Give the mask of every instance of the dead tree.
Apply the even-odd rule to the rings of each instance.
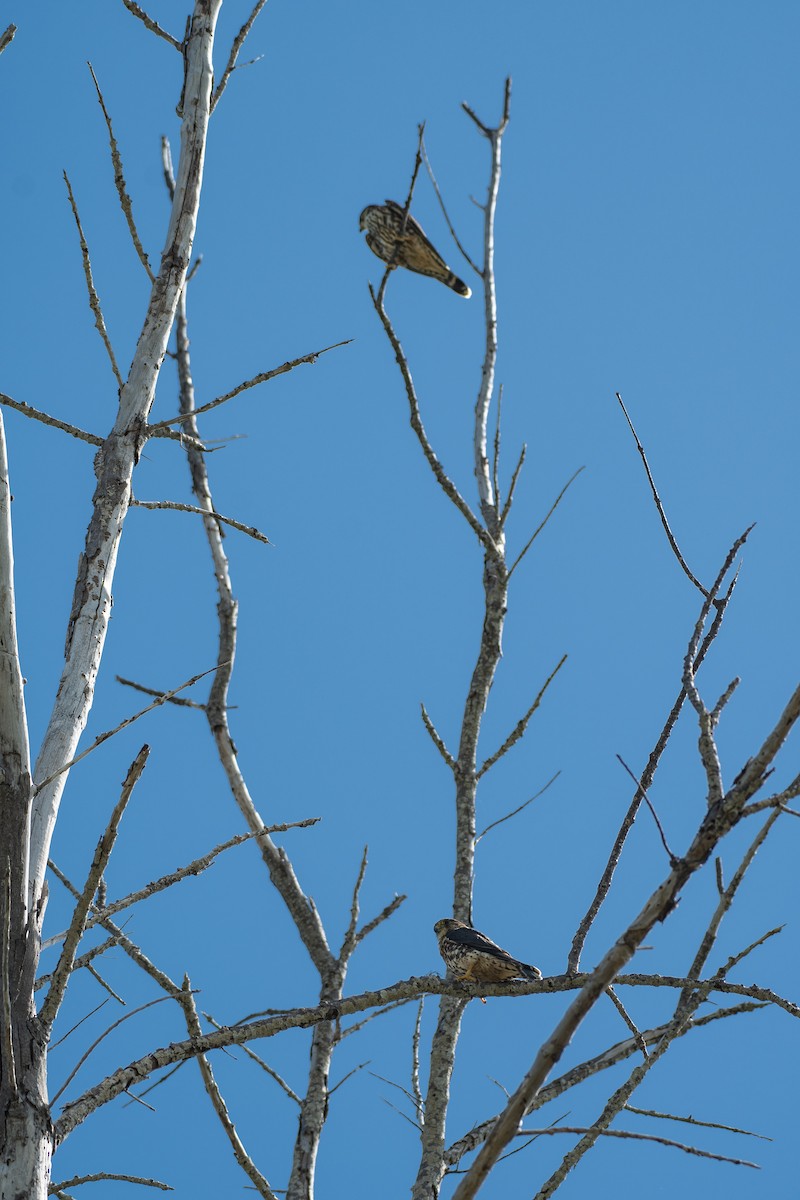
[[[74,1129],[130,1088],[186,1061],[197,1060],[205,1090],[249,1185],[268,1199],[276,1195],[267,1177],[283,1171],[289,1200],[312,1200],[317,1156],[326,1125],[332,1059],[343,1037],[358,1030],[365,1020],[427,995],[440,996],[438,1022],[429,1048],[423,1045],[419,1008],[410,1033],[413,1067],[409,1095],[421,1141],[416,1179],[409,1180],[415,1200],[434,1200],[448,1174],[461,1170],[455,1200],[474,1196],[514,1138],[561,1134],[574,1140],[557,1171],[538,1185],[537,1197],[548,1197],[599,1138],[647,1136],[673,1146],[674,1140],[610,1128],[648,1072],[680,1037],[769,1003],[799,1016],[797,1006],[764,986],[731,984],[729,969],[775,931],[769,931],[712,972],[706,967],[718,932],[757,849],[800,791],[800,776],[775,794],[761,794],[786,737],[800,715],[800,687],[739,765],[732,786],[725,788],[715,734],[736,681],[709,707],[696,679],[733,595],[737,557],[750,531],[736,537],[712,583],[705,585],[690,571],[678,547],[637,437],[660,517],[678,562],[700,595],[698,618],[688,634],[681,688],[641,777],[634,779],[630,809],[599,878],[596,895],[574,936],[563,974],[530,983],[474,985],[426,974],[352,996],[344,990],[352,956],[367,936],[390,917],[406,897],[395,894],[377,915],[362,923],[359,906],[367,853],[355,879],[343,939],[334,947],[313,902],[304,890],[278,835],[314,820],[266,824],[255,806],[230,733],[228,693],[236,655],[238,609],[222,534],[226,526],[265,542],[259,529],[216,510],[199,416],[251,388],[319,358],[330,346],[261,372],[204,405],[195,405],[186,302],[209,123],[264,0],[252,8],[215,83],[212,59],[220,0],[196,0],[183,40],[159,27],[133,0],[123,0],[132,15],[177,52],[182,132],[177,171],[166,141],[161,150],[171,213],[160,263],[153,268],[137,231],[112,122],[98,79],[93,80],[107,128],[120,205],[151,289],[133,362],[125,378],[117,366],[92,278],[89,250],[69,179],[68,194],[80,239],[90,303],[119,387],[118,413],[108,434],[92,434],[3,393],[0,403],[96,447],[95,492],[68,623],[64,668],[42,744],[32,769],[15,622],[9,467],[0,424],[0,753],[0,874],[0,1112],[3,1118],[0,1199],[38,1199],[101,1177],[166,1186],[131,1174],[86,1176],[50,1183],[52,1154]],[[203,520],[217,591],[218,639],[216,667],[167,692],[130,680],[153,701],[122,725],[163,704],[191,703],[207,722],[245,830],[183,868],[111,902],[103,879],[126,805],[146,766],[150,748],[143,746],[131,765],[82,886],[76,886],[51,862],[52,873],[76,900],[68,928],[47,938],[61,949],[54,971],[37,977],[48,886],[45,876],[61,798],[73,765],[124,726],[120,725],[78,754],[78,743],[91,709],[107,631],[115,569],[127,513],[133,505],[183,509]],[[440,489],[466,523],[482,558],[483,606],[479,647],[464,702],[457,747],[450,749],[423,707],[424,726],[452,777],[454,808],[452,911],[459,920],[471,922],[478,829],[475,804],[481,779],[521,740],[565,658],[559,657],[526,710],[501,744],[485,754],[480,735],[502,649],[503,630],[515,575],[569,486],[567,482],[540,525],[509,553],[509,522],[527,451],[522,449],[503,490],[500,451],[500,397],[496,382],[498,327],[494,259],[502,142],[511,115],[507,81],[499,122],[492,127],[464,108],[491,153],[480,262],[465,255],[484,297],[484,342],[473,429],[477,508],[444,468],[426,432],[411,368],[385,304],[392,264],[371,298],[398,365],[414,434]],[[306,1006],[203,1030],[189,977],[172,980],[119,925],[117,913],[206,869],[221,853],[252,838],[319,980]],[[46,1086],[48,1046],[71,976],[120,950],[181,1010],[187,1036],[131,1060],[57,1107]],[[631,917],[592,971],[581,972],[583,945],[610,888],[637,811],[645,804],[658,822],[648,792],[679,715],[688,706],[696,716],[707,795],[687,847],[670,848],[661,828],[666,866],[644,907]],[[447,1142],[449,1093],[464,1009],[477,996],[519,999],[556,991],[575,994],[558,1022],[547,1034],[504,1109]],[[299,1108],[297,1134],[283,1164],[261,1163],[243,1143],[212,1071],[212,1052],[293,1030],[309,1030],[310,1064],[302,1093],[277,1080]],[[655,924],[667,920],[688,880],[708,865],[728,831],[760,813],[761,825],[727,886],[718,871],[718,905],[698,938],[692,966],[685,977],[625,973],[631,958]],[[196,504],[135,500],[131,482],[144,447],[151,438],[171,438],[185,450]],[[636,1063],[590,1126],[524,1128],[524,1118],[587,1079],[630,1059]],[[551,1075],[572,1035],[596,1004],[609,995],[629,1033],[555,1079]],[[676,999],[669,1021],[639,1030],[618,995],[623,988],[671,989]],[[175,416],[150,424],[151,406],[173,331],[180,397]],[[212,674],[206,701],[189,701],[179,693]],[[405,208],[409,212],[425,152],[422,132]],[[711,994],[733,999],[710,1015],[699,1010]],[[83,941],[90,929],[103,930],[104,941]],[[0,41],[0,51],[13,39],[13,28]]]

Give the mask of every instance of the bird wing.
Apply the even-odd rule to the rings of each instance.
[[[422,228],[415,218],[409,213],[406,215],[405,232],[403,236],[407,238],[410,232],[425,244],[433,257],[445,271],[449,270],[445,261],[427,237]],[[398,216],[402,217],[404,213],[403,207],[393,200],[387,199],[386,206],[393,210]]]
[[[448,931],[446,935],[447,939],[467,948],[477,950],[505,961],[517,962],[509,953],[500,947],[483,934],[471,928],[457,928]]]

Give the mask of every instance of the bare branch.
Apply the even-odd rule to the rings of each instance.
[[[677,856],[673,854],[667,842],[664,831],[654,806],[650,800],[645,789],[642,788],[637,778],[630,768],[620,755],[616,754],[617,759],[623,767],[639,790],[647,805],[657,827],[662,844],[671,865],[673,865],[678,861]]]
[[[407,894],[401,894],[395,896],[384,908],[380,913],[361,928],[356,934],[354,943],[358,944],[391,916],[401,905],[407,898]]]
[[[79,1059],[60,1087],[52,1097],[50,1104],[54,1104],[63,1093],[82,1066],[97,1047],[105,1038],[122,1024],[144,1011],[169,999],[181,1000],[179,994],[171,994],[158,997],[141,1005],[122,1016],[99,1035]]]
[[[476,845],[489,831],[515,816],[522,811],[529,805],[541,796],[559,776],[561,772],[559,770],[541,789],[522,804],[504,816],[492,822],[487,826],[483,830],[475,839]]]
[[[508,495],[501,511],[500,522],[502,528],[510,512],[515,494],[517,485],[527,454],[527,445],[523,442],[518,460],[511,477]],[[499,507],[500,501],[500,494],[496,472],[493,468],[493,477],[495,489],[496,501]],[[498,422],[499,420],[499,398],[502,393],[502,386],[498,394]]]
[[[241,769],[228,722],[228,693],[237,643],[237,603],[233,593],[228,562],[219,525],[210,515],[203,522],[211,555],[218,596],[218,666],[205,708],[206,716],[231,793],[249,828],[259,834],[258,846],[273,883],[285,903],[311,959],[323,979],[338,966],[331,952],[319,914],[302,889],[284,849],[276,846],[268,835],[259,833],[265,825],[254,804]],[[176,353],[180,386],[181,419],[186,421],[187,430],[193,437],[197,436],[195,397],[190,361],[185,292],[180,298],[176,314]],[[188,443],[186,449],[193,491],[202,509],[214,512],[206,460]]]
[[[373,303],[393,349],[404,383],[410,410],[410,422],[435,478],[446,495],[466,520],[481,543],[487,550],[494,549],[494,541],[483,527],[442,466],[429,441],[422,422],[418,400],[406,356],[383,305],[383,293],[388,271],[378,294],[370,287],[370,293]]]
[[[103,95],[91,63],[87,63],[89,68],[108,130],[111,157],[114,170],[114,180],[120,202],[135,250],[151,282],[155,282],[155,277],[141,242],[134,219],[131,199],[126,187],[121,156],[113,130],[111,119],[106,107]]]
[[[49,784],[60,775],[68,771],[106,741],[141,718],[154,709],[160,706],[181,691],[193,685],[207,675],[219,668],[215,667],[209,669],[194,676],[173,690],[158,697],[154,702],[125,720],[115,727],[98,736],[90,746],[36,786],[35,794],[42,791]]]
[[[180,52],[184,51],[181,43],[170,34],[159,26],[134,0],[121,0],[126,8],[145,25],[147,29],[173,46],[173,47]]]
[[[151,882],[141,889],[102,908],[92,917],[85,922],[85,932],[97,924],[104,924],[107,919],[143,900],[148,899],[191,876],[197,876],[209,868],[221,854],[254,838],[276,832],[284,832],[292,828],[307,828],[317,823],[321,818],[309,818],[300,821],[275,825],[235,836],[217,846],[205,855],[192,861],[188,865]],[[44,948],[59,942],[66,936],[63,932],[48,938],[43,944]]]
[[[690,570],[683,557],[671,530],[648,463],[644,448],[641,443],[619,392],[616,392],[616,397],[622,410],[634,439],[645,469],[655,504],[670,545],[683,571],[694,586],[707,598],[708,592]]]
[[[424,1122],[424,1102],[422,1096],[420,1082],[420,1050],[421,1024],[425,998],[421,998],[419,1002],[412,1039],[412,1054],[411,1089],[418,1125],[421,1129]]]
[[[227,1107],[216,1082],[209,1062],[205,1055],[199,1053],[197,1060],[204,1086],[219,1121],[231,1145],[235,1160],[251,1181],[258,1193],[267,1200],[277,1200],[267,1180],[259,1170],[246,1150],[230,1118]],[[182,1005],[190,1038],[195,1039],[203,1036],[193,997],[188,976],[184,976],[183,986],[179,999]]]
[[[34,772],[36,783],[49,778],[52,783],[36,792],[31,815],[30,902],[33,909],[38,903],[66,777],[63,764],[71,761],[91,710],[110,617],[115,570],[128,506],[132,474],[146,440],[146,428],[193,247],[203,176],[213,65],[213,43],[221,0],[206,0],[196,6],[183,46],[184,86],[181,149],[175,193],[155,283],[150,291],[131,366],[121,392],[112,427],[95,461],[96,485],[94,502],[78,565],[66,638],[64,666]]]
[[[476,779],[480,779],[497,761],[521,739],[525,732],[531,717],[538,708],[548,687],[566,661],[568,656],[565,653],[545,681],[531,706],[517,724],[500,748],[483,763],[476,773]]]
[[[247,1045],[242,1045],[245,1054],[253,1061],[280,1086],[287,1096],[297,1104],[301,1104],[300,1098],[278,1072],[271,1067]],[[204,1011],[203,1016],[217,1030],[224,1028],[212,1017]]]
[[[705,770],[708,787],[707,801],[710,808],[722,800],[724,789],[718,751],[713,737],[714,723],[701,698],[695,683],[695,668],[694,663],[706,619],[721,587],[725,576],[732,565],[736,555],[754,526],[750,526],[734,542],[711,590],[706,596],[684,659],[683,684],[687,695],[697,714],[700,729],[699,750],[702,763]]]
[[[620,1130],[605,1129],[598,1131],[601,1137],[646,1141],[681,1150],[688,1154],[712,1160],[760,1170],[759,1164],[740,1159],[703,1150],[697,1147],[655,1135]],[[552,1134],[577,1134],[590,1135],[594,1132],[593,1128],[559,1126],[536,1129],[520,1129],[518,1136],[537,1137]],[[543,1191],[536,1195],[543,1196],[551,1193]]]
[[[351,957],[356,944],[356,934],[359,912],[359,895],[365,875],[367,863],[368,848],[365,844],[363,851],[358,873],[353,891],[350,912],[350,919],[338,958],[339,965],[345,965]]]
[[[70,1036],[88,1020],[103,1008],[110,1001],[107,995],[103,1000],[81,1018],[59,1038],[49,1044],[49,1052],[51,1052],[57,1047],[64,1043]]]
[[[424,144],[424,139],[421,139],[421,151],[428,175],[431,182],[449,230],[454,241],[462,255],[467,262],[479,276],[483,273],[469,255],[457,235],[446,208]]]
[[[152,510],[167,510],[178,511],[212,517],[216,520],[246,534],[261,543],[270,544],[269,538],[256,528],[245,524],[216,512],[209,512],[199,507],[177,502],[163,501],[143,501],[131,498],[131,506]]]
[[[319,1023],[335,1021],[350,1015],[430,994],[444,996],[462,1011],[469,997],[522,997],[545,992],[579,991],[593,981],[595,975],[558,976],[530,983],[492,984],[465,984],[430,975],[408,979],[386,987],[337,1000],[335,1004],[324,1002],[316,1007],[297,1009],[256,1021],[225,1027],[194,1042],[179,1042],[157,1049],[117,1070],[67,1106],[56,1125],[56,1138],[59,1143],[92,1112],[156,1071],[194,1057],[198,1052],[207,1053],[260,1038],[268,1038],[293,1028],[310,1028]],[[699,983],[713,992],[741,995],[778,1005],[799,1020],[800,1007],[764,988],[753,985],[733,984],[717,976]],[[614,980],[616,986],[658,986],[679,989],[688,982],[684,978],[660,976],[623,975]],[[722,1009],[695,1021],[698,1026],[741,1011],[751,1011],[754,1005],[746,1005],[744,1009]],[[664,1036],[665,1026],[656,1031],[643,1034],[648,1044]],[[631,1038],[629,1054],[639,1048]]]
[[[562,488],[545,517],[536,529],[514,561],[509,571],[509,579],[529,550],[538,536],[543,530],[569,488],[574,481],[585,468],[581,466],[573,474]],[[512,485],[500,522],[504,524],[510,510],[511,502],[513,498],[513,487]],[[516,478],[511,482],[515,486]],[[523,461],[520,460],[520,467]]]
[[[744,1136],[748,1136],[771,1142],[772,1138],[741,1128],[715,1122],[703,1121],[691,1116],[685,1116],[639,1108],[626,1103],[624,1111],[643,1116],[689,1124],[704,1128],[718,1129]]]
[[[721,871],[718,875],[719,900],[687,975],[687,979],[698,979],[715,943],[718,930],[724,917],[730,909],[737,891],[756,854],[780,815],[780,809],[775,809],[766,820],[744,855],[727,888],[719,888]],[[688,1001],[692,988],[687,986],[682,993],[680,1004]]]
[[[500,505],[499,463],[500,459],[501,432],[501,420],[503,393],[503,385],[501,384],[498,390],[497,409],[495,425],[495,433],[493,447],[492,470],[492,481],[497,505]],[[519,461],[511,480],[511,490],[516,486],[516,479],[521,469],[527,447],[523,444]]]
[[[454,1194],[453,1200],[466,1200],[475,1195],[505,1147],[518,1128],[522,1117],[541,1088],[549,1072],[604,989],[615,980],[657,922],[664,920],[672,910],[683,886],[709,859],[721,839],[739,821],[742,806],[760,784],[789,731],[800,718],[800,692],[798,688],[757,755],[747,764],[729,793],[713,805],[702,821],[684,857],[677,862],[618,940],[607,952],[577,997],[573,1000],[549,1037],[545,1039],[529,1070],[493,1127],[474,1163]],[[696,989],[686,1007],[678,1010],[672,1026],[679,1027],[713,987],[713,981]],[[629,1095],[624,1088],[615,1093],[606,1109],[609,1113],[621,1096],[624,1103]],[[660,1056],[658,1050],[636,1070],[643,1073]],[[559,1182],[553,1175],[541,1195],[548,1196]],[[585,1140],[573,1151],[573,1158],[585,1152],[590,1146]],[[740,956],[736,956],[717,973],[720,980]]]
[[[93,1174],[73,1177],[69,1179],[49,1184],[49,1194],[55,1194],[67,1188],[97,1181],[121,1181],[154,1188],[164,1191],[174,1191],[171,1186],[156,1179],[116,1173],[101,1172]]]
[[[4,405],[44,424],[61,430],[80,440],[99,447],[104,444],[104,439],[65,422],[56,419],[24,402],[14,400],[4,393],[0,393],[0,404]]]
[[[598,1137],[625,1106],[628,1099],[657,1061],[662,1057],[701,1002],[705,1000],[714,983],[710,980],[698,988],[686,1003],[679,1000],[674,1016],[662,1038],[651,1055],[635,1067],[625,1082],[612,1094],[600,1115],[583,1136],[580,1142],[565,1155],[560,1166],[550,1177],[536,1195],[535,1200],[547,1200],[557,1189],[567,1174],[594,1145]],[[714,977],[722,980],[732,966],[775,931],[770,932],[736,956],[732,956]],[[462,1200],[457,1191],[453,1200]],[[466,1196],[471,1193],[467,1186],[464,1190]],[[468,1183],[469,1175],[464,1182]]]
[[[94,947],[86,953],[75,959],[72,969],[73,973],[89,966],[94,959],[101,956],[109,949],[118,944],[118,940],[115,936],[110,938]],[[36,980],[34,990],[38,990],[53,979],[53,972],[39,976]],[[56,1043],[50,1042],[51,1051]]]
[[[613,987],[609,986],[606,990],[606,993],[609,997],[628,1028],[633,1035],[644,1057],[648,1057],[647,1045],[640,1031],[628,1013],[624,1005],[617,995]]]
[[[587,1079],[627,1059],[640,1051],[639,1039],[629,1038],[571,1069],[542,1088],[530,1107],[529,1112],[540,1109]],[[476,1126],[447,1149],[444,1154],[444,1165],[449,1166],[458,1163],[465,1154],[475,1149],[483,1142],[495,1123],[496,1116]],[[764,1006],[746,1003],[735,1007],[719,1009],[705,1016],[691,1020],[681,1031],[680,1036],[719,1020],[743,1014]],[[657,1044],[668,1028],[663,1025],[644,1031],[641,1036],[647,1046]]]
[[[167,695],[162,689],[157,689],[149,688],[118,675],[114,677],[120,684],[149,695],[157,697],[163,697]],[[186,707],[205,712],[205,705],[189,699],[177,696],[169,696],[168,703],[178,706]]]
[[[213,94],[211,102],[211,112],[213,112],[223,93],[232,73],[235,70],[239,53],[254,23],[265,4],[267,0],[257,0],[248,18],[242,26],[234,39],[226,66],[220,81]]]
[[[575,973],[579,970],[580,959],[588,933],[609,891],[628,834],[634,823],[642,797],[652,782],[660,761],[687,697],[686,687],[682,686],[653,749],[633,798],[622,822],[594,896],[574,935],[568,959],[567,973]],[[722,600],[715,602],[715,613],[711,626],[695,656],[693,670],[697,672],[720,630],[726,609],[735,585],[735,578]],[[723,575],[728,566],[723,566]]]
[[[427,712],[424,704],[421,704],[421,713],[424,725],[431,738],[443,759],[451,770],[455,770],[457,765],[455,760],[448,750],[443,740],[438,733]]]
[[[731,682],[722,694],[710,714],[712,728],[716,727],[718,723],[723,709],[740,683],[740,679],[736,677]]]
[[[269,371],[260,373],[221,396],[205,404],[186,412],[181,413],[174,417],[148,426],[148,437],[156,430],[194,419],[198,416],[223,404],[247,390],[290,371],[299,365],[316,363],[320,356],[336,348],[350,344],[353,339],[347,339],[285,363]]]
[[[70,926],[65,935],[63,948],[46,998],[39,1013],[39,1020],[44,1031],[48,1036],[61,1004],[74,963],[78,944],[83,934],[90,905],[115,843],[120,821],[134,789],[145,767],[149,754],[149,747],[145,744],[131,765],[124,782],[120,798],[113,810],[105,831],[98,843],[82,894],[75,908]]]
[[[70,205],[78,231],[84,271],[90,307],[95,319],[95,324],[103,342],[111,365],[120,390],[123,386],[123,380],[121,376],[106,328],[98,295],[94,285],[89,250],[84,234],[76,203],[69,178],[65,170],[63,176],[67,187]]]

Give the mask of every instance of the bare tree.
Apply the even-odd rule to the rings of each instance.
[[[267,824],[257,810],[238,758],[229,722],[229,690],[236,654],[238,610],[223,538],[226,526],[266,543],[258,528],[217,511],[199,416],[256,386],[318,359],[331,345],[260,372],[206,404],[196,405],[190,351],[187,298],[209,123],[264,0],[256,3],[232,44],[216,83],[212,57],[221,0],[196,0],[182,40],[162,28],[132,0],[123,0],[130,13],[182,56],[181,147],[176,171],[165,139],[161,159],[171,210],[160,264],[152,268],[138,233],[112,120],[98,81],[93,79],[108,133],[119,201],[151,290],[130,371],[122,376],[108,336],[77,204],[68,178],[68,195],[80,239],[89,302],[120,390],[116,418],[106,436],[92,434],[2,393],[0,403],[97,447],[95,492],[69,616],[64,666],[50,718],[32,770],[15,620],[9,467],[0,422],[0,738],[3,769],[0,781],[0,962],[0,1111],[3,1115],[0,1197],[40,1199],[103,1178],[165,1189],[166,1184],[136,1175],[93,1172],[51,1183],[51,1155],[72,1132],[120,1094],[195,1059],[205,1090],[247,1183],[262,1196],[310,1200],[332,1092],[331,1067],[338,1046],[371,1019],[413,1001],[417,1010],[409,1034],[411,1076],[405,1093],[421,1143],[416,1177],[409,1182],[414,1200],[434,1200],[448,1175],[459,1175],[455,1200],[474,1196],[509,1148],[542,1137],[566,1136],[571,1144],[557,1169],[537,1185],[536,1197],[549,1197],[599,1138],[646,1139],[702,1156],[744,1163],[670,1138],[610,1127],[622,1112],[644,1113],[629,1102],[649,1071],[679,1038],[768,1004],[800,1016],[796,1005],[761,984],[739,985],[727,979],[732,967],[778,930],[768,930],[712,971],[708,965],[719,929],[760,846],[800,792],[800,775],[772,795],[763,792],[785,740],[800,715],[800,686],[736,764],[734,782],[725,788],[716,732],[737,680],[710,704],[696,680],[733,597],[738,557],[750,530],[734,538],[713,581],[705,585],[690,571],[672,531],[642,446],[629,420],[673,554],[699,596],[697,617],[687,636],[681,686],[640,778],[632,775],[632,802],[599,876],[593,901],[575,932],[563,973],[530,983],[474,984],[427,974],[348,996],[345,987],[352,957],[363,941],[395,913],[406,897],[394,894],[370,920],[360,918],[366,849],[354,882],[343,937],[335,943],[278,837],[290,829],[314,824],[315,818]],[[511,86],[506,81],[498,124],[489,125],[465,104],[465,113],[489,150],[489,179],[483,209],[483,246],[479,263],[463,252],[483,294],[483,342],[472,438],[477,508],[453,480],[426,433],[411,367],[386,305],[393,264],[372,294],[374,308],[398,365],[414,435],[440,490],[466,524],[483,559],[480,643],[467,690],[456,744],[450,747],[423,706],[423,724],[452,778],[455,818],[452,911],[457,920],[472,923],[476,844],[491,828],[517,815],[523,804],[480,831],[475,808],[479,782],[520,742],[565,659],[557,655],[529,706],[499,745],[486,754],[480,735],[500,658],[513,578],[572,481],[567,481],[542,522],[509,552],[508,526],[526,456],[524,446],[503,488],[499,389],[496,384],[498,325],[494,256],[503,138],[511,117]],[[126,806],[148,762],[145,744],[132,762],[83,884],[77,887],[49,857],[53,833],[72,766],[144,713],[165,705],[194,706],[205,718],[245,830],[183,867],[111,902],[104,877]],[[122,928],[117,914],[207,869],[221,854],[252,839],[318,979],[306,1006],[258,1013],[229,1025],[201,1021],[189,975],[174,981]],[[133,506],[184,510],[202,517],[217,593],[218,641],[216,666],[165,692],[137,679],[120,681],[152,697],[147,706],[78,753],[103,655],[116,564],[127,512]],[[90,1045],[54,1097],[48,1096],[47,1053],[70,981],[83,969],[97,973],[103,956],[120,951],[179,1009],[187,1035],[133,1058],[57,1108],[60,1096],[97,1043]],[[520,998],[558,992],[574,994],[559,1020],[546,1032],[504,1108],[454,1137],[446,1129],[463,1012],[476,997]],[[691,966],[684,976],[624,973],[653,926],[668,919],[689,879],[709,866],[724,836],[754,816],[759,824],[729,884],[716,861],[718,903],[704,926],[695,930]],[[211,1054],[240,1045],[268,1072],[299,1112],[293,1151],[260,1163],[238,1132],[212,1068]],[[666,863],[641,911],[634,911],[592,971],[580,971],[585,941],[609,893],[635,817],[644,803],[659,831]],[[648,793],[678,719],[686,707],[694,711],[706,793],[686,848],[671,848]],[[186,453],[195,504],[134,499],[131,480],[149,439],[170,438]],[[590,1125],[565,1125],[556,1119],[528,1129],[524,1119],[574,1088],[629,1059],[635,1063]],[[601,999],[609,996],[627,1029],[624,1041],[598,1045],[586,1060],[553,1078],[554,1069],[579,1026]],[[310,1061],[303,1089],[295,1089],[254,1053],[249,1044],[294,1029],[309,1030]],[[47,867],[75,899],[69,925],[45,939],[60,950],[54,971],[38,974],[48,888]],[[669,1020],[639,1029],[619,994],[625,989],[670,990],[675,998]],[[149,414],[173,330],[180,402],[175,416],[150,424]],[[437,191],[421,130],[404,212],[408,215],[423,162]],[[422,1035],[421,999],[440,996],[437,1024],[429,1047]],[[180,694],[210,674],[213,680],[202,703]],[[268,1180],[283,1170],[287,1186],[276,1189]],[[713,993],[719,1006],[709,1013],[701,1008]],[[14,38],[12,26],[0,40],[0,51]],[[647,1111],[654,1121],[671,1115]]]

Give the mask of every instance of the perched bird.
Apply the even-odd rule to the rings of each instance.
[[[428,239],[416,220],[394,201],[388,199],[384,206],[370,205],[363,210],[359,219],[359,229],[366,232],[366,242],[375,255],[392,266],[399,266],[437,279],[463,297],[468,298],[471,294],[471,289],[453,273]]]
[[[542,978],[541,971],[536,967],[517,960],[483,934],[460,921],[452,919],[443,919],[436,922],[433,927],[438,939],[440,953],[448,969],[457,980],[468,982],[505,982],[519,978],[534,980]]]

